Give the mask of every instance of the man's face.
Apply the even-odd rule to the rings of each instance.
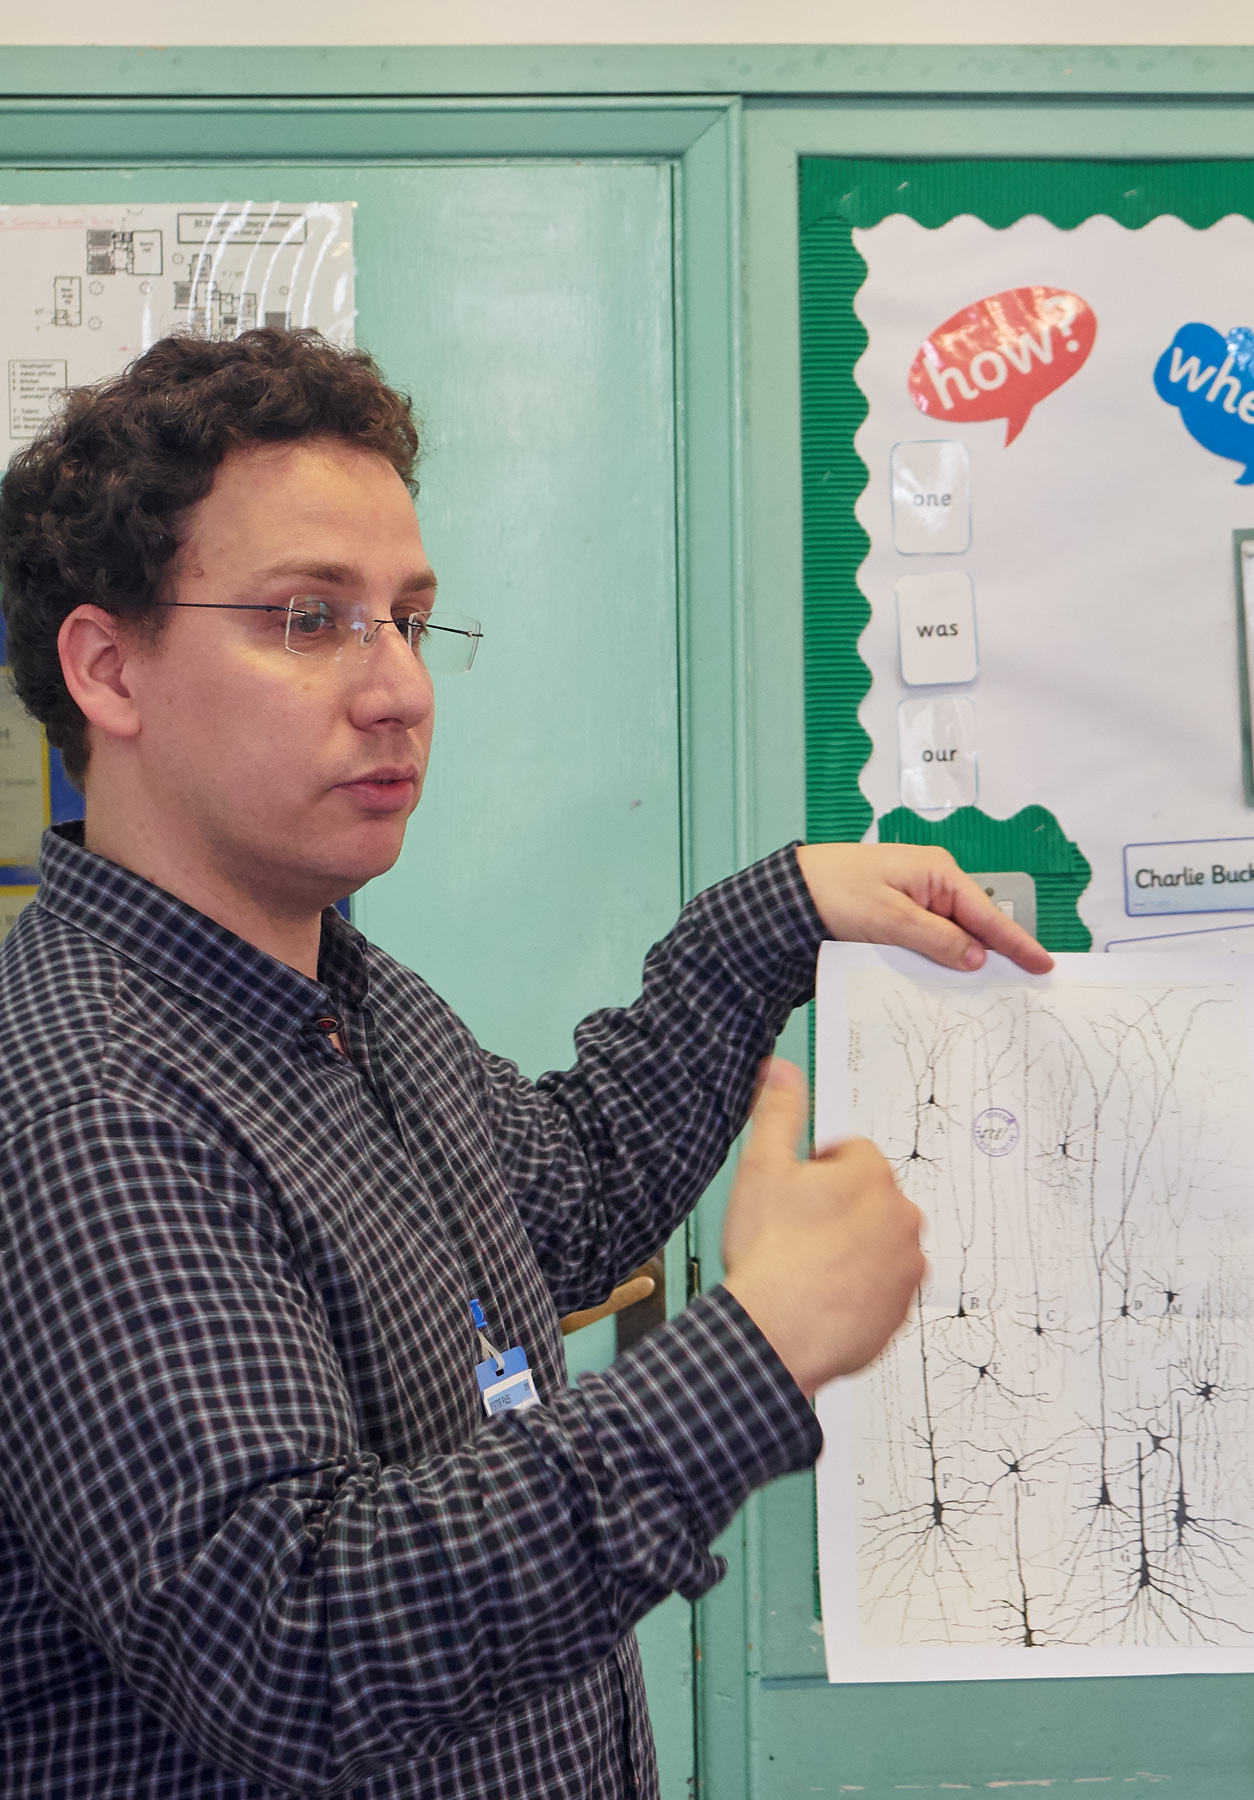
[[[204,874],[244,887],[256,900],[295,913],[329,904],[393,865],[420,794],[430,752],[434,702],[430,677],[399,631],[389,628],[331,658],[285,650],[283,614],[232,610],[170,610],[160,637],[129,664],[128,679],[142,724],[136,747],[144,780],[182,855],[203,861]],[[380,457],[330,438],[270,446],[246,446],[223,461],[208,497],[191,511],[169,598],[182,603],[285,607],[294,595],[361,604],[377,620],[432,607],[434,583],[409,494],[395,471]]]

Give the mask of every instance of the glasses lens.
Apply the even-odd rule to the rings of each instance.
[[[355,603],[297,595],[288,603],[284,642],[290,652],[336,661],[348,646],[363,650],[376,642],[388,619],[375,617],[373,608]],[[398,616],[391,621],[401,629],[415,653],[430,671],[442,673],[463,672],[471,668],[482,632],[478,621],[439,612],[425,619],[416,615],[412,621]]]
[[[412,646],[431,673],[452,673],[468,671],[473,663],[482,634],[479,621],[441,612],[433,613],[422,625],[415,625],[412,635]]]
[[[334,655],[345,641],[346,633],[339,611],[329,602],[310,597],[295,597],[288,603],[284,642],[287,650],[300,654]]]

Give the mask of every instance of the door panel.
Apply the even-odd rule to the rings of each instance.
[[[354,199],[359,341],[416,400],[427,445],[418,510],[445,607],[481,619],[485,635],[473,673],[439,682],[434,754],[425,794],[397,868],[355,897],[354,919],[372,940],[422,972],[491,1048],[513,1057],[530,1074],[571,1061],[573,1024],[590,1009],[631,999],[647,946],[671,925],[681,903],[671,165],[606,161],[381,166],[252,164],[8,171],[0,179],[0,199],[12,203],[82,200]],[[674,1598],[644,1621],[641,1634],[666,1800],[688,1795],[693,1738],[689,1609]],[[570,1340],[572,1372],[605,1366],[614,1352],[610,1320]]]
[[[419,505],[427,547],[441,581],[441,605],[482,618],[485,634],[473,673],[440,685],[432,771],[399,866],[360,895],[356,908],[367,933],[421,969],[487,1044],[517,1057],[531,1073],[570,1060],[572,1024],[593,1006],[625,1002],[637,990],[641,952],[673,919],[680,903],[669,170],[661,165],[432,168],[391,174],[411,242],[371,247],[368,220],[360,220],[361,337],[414,394],[431,443]]]

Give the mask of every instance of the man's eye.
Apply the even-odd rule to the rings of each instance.
[[[300,635],[311,636],[334,626],[334,618],[328,607],[291,609],[291,628]]]

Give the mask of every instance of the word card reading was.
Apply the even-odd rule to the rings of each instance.
[[[938,571],[901,578],[896,584],[900,665],[903,683],[913,686],[959,684],[974,680],[978,671],[974,597],[971,577],[963,571]]]

